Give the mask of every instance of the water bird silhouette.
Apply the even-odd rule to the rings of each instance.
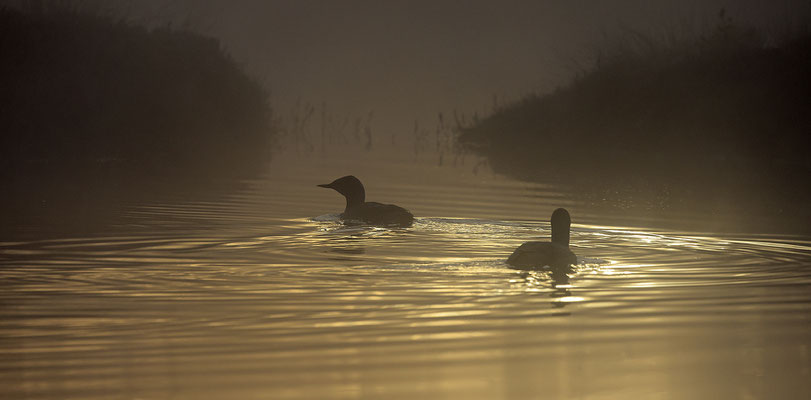
[[[359,222],[375,225],[408,227],[412,225],[414,218],[412,214],[407,210],[396,205],[365,201],[365,190],[363,184],[354,176],[350,175],[339,178],[328,184],[320,184],[316,186],[334,189],[346,198],[346,206],[344,212],[339,216],[346,222]]]
[[[567,210],[563,208],[558,208],[553,213],[551,217],[551,242],[537,241],[527,242],[518,247],[510,256],[507,261],[508,264],[519,269],[536,269],[548,266],[554,268],[568,267],[577,262],[577,257],[569,248],[571,218]]]

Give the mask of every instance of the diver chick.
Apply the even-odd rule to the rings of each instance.
[[[563,208],[558,208],[553,213],[551,217],[551,242],[533,241],[524,243],[515,250],[510,256],[507,261],[508,264],[519,269],[534,269],[549,266],[555,268],[566,267],[577,262],[577,257],[569,248],[570,227],[571,221],[570,216],[567,210]]]

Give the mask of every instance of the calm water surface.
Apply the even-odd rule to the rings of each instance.
[[[474,398],[479,399],[579,398],[588,399],[811,399],[811,238],[799,236],[753,235],[639,229],[579,202],[577,194],[552,186],[516,182],[467,163],[437,167],[435,160],[376,158],[368,154],[350,158],[283,155],[274,160],[265,176],[249,181],[225,199],[209,201],[178,194],[156,202],[128,204],[107,230],[97,234],[0,243],[0,385],[4,398],[61,399],[352,399]],[[548,215],[558,206],[568,207],[573,216],[572,246],[580,261],[571,277],[511,270],[503,261],[521,242],[549,237]],[[338,194],[315,186],[351,172],[366,182],[368,200],[396,203],[412,210],[418,218],[412,228],[345,227],[334,221],[344,202]]]

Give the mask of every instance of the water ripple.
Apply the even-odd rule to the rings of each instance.
[[[731,235],[578,224],[572,227],[572,248],[580,260],[570,273],[512,270],[504,261],[514,248],[528,240],[549,240],[549,223],[524,217],[538,208],[536,192],[510,183],[488,192],[473,181],[465,190],[470,199],[454,205],[453,189],[436,189],[436,204],[424,204],[413,227],[397,229],[341,225],[329,211],[331,200],[313,201],[305,191],[267,196],[260,182],[224,203],[152,204],[129,211],[120,233],[101,236],[0,243],[0,353],[0,384],[12,398],[111,398],[119,388],[128,388],[127,397],[251,398],[412,398],[416,397],[523,398],[547,385],[558,385],[587,394],[608,393],[649,394],[668,386],[676,398],[696,398],[687,383],[696,381],[721,397],[735,397],[741,387],[756,397],[781,397],[785,385],[800,399],[811,393],[808,325],[811,321],[811,241],[803,237],[768,235]],[[496,216],[504,200],[503,190],[523,193],[509,215]],[[381,198],[397,188],[382,186]],[[549,190],[550,202],[560,197]],[[427,195],[417,190],[414,199]]]

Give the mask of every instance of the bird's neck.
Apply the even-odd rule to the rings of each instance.
[[[345,212],[353,208],[357,207],[365,203],[365,192],[361,191],[360,193],[356,193],[348,195],[345,194],[346,202]]]
[[[556,231],[553,230],[551,240],[552,243],[556,243],[560,245],[564,246],[568,248],[569,246],[569,236],[568,231],[564,232],[560,232]]]
[[[568,224],[562,223],[564,224],[553,224],[552,227],[551,238],[551,242],[564,246],[568,248],[569,244],[570,234],[570,228]]]
[[[570,231],[570,225],[571,223],[567,213],[563,209],[563,213],[560,213],[556,210],[551,219],[551,242],[556,243],[567,248],[569,247]]]

